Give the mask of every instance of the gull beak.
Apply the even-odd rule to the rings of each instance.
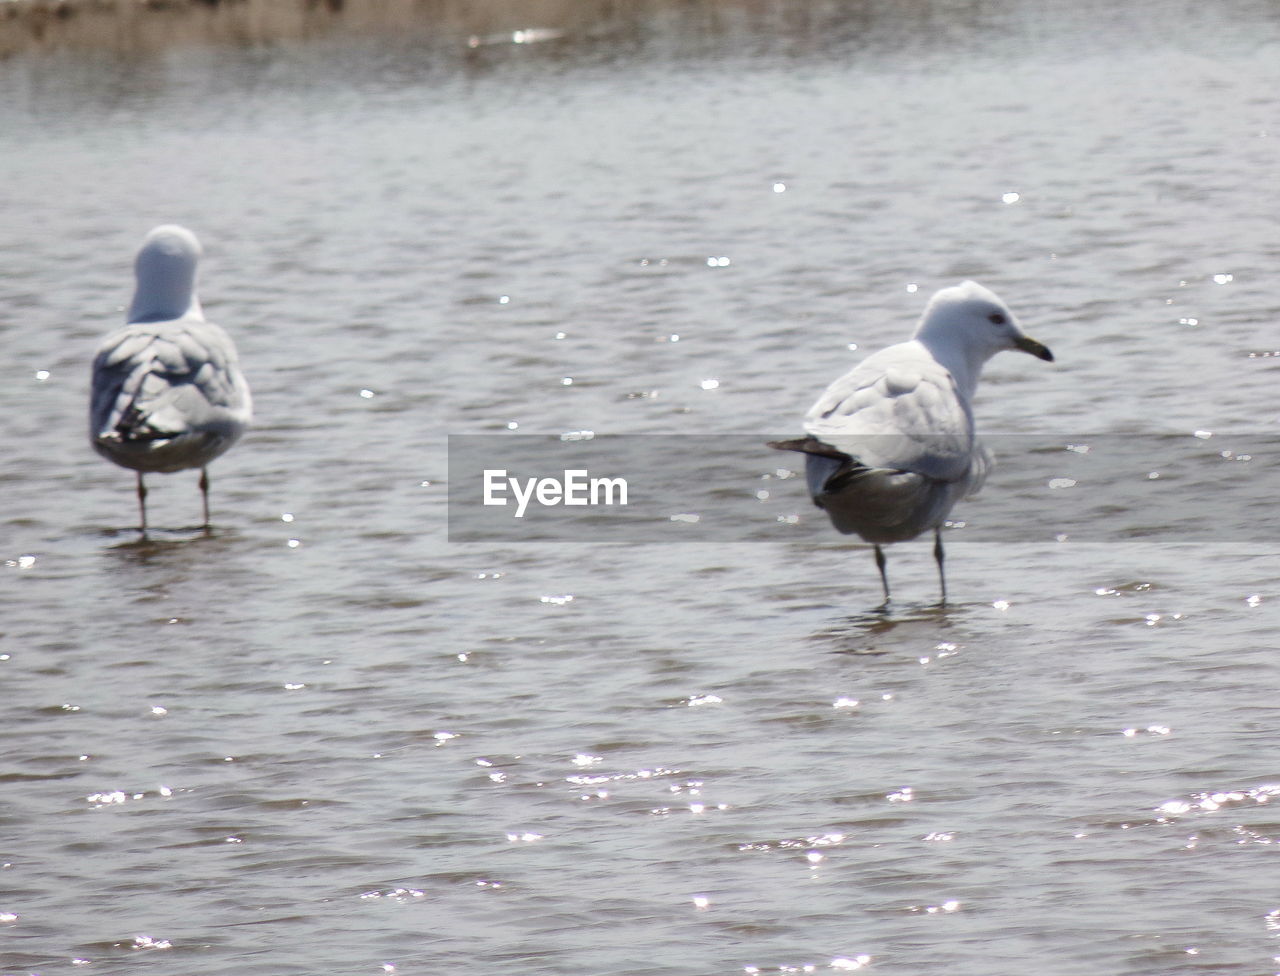
[[[1015,347],[1020,350],[1028,353],[1042,360],[1052,362],[1055,358],[1049,348],[1037,341],[1027,336],[1020,336],[1015,341]]]

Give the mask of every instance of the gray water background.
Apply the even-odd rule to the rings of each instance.
[[[5,974],[692,974],[813,971],[955,976],[1265,974],[1280,971],[1280,682],[1275,494],[1239,452],[1277,432],[1280,14],[1262,2],[651,4],[630,19],[604,4],[536,44],[446,21],[422,32],[16,56],[0,63],[0,965]],[[905,337],[929,292],[968,276],[996,289],[1058,363],[1005,353],[990,363],[975,406],[981,430],[1061,441],[1158,435],[1221,444],[1230,506],[1200,477],[1184,503],[1228,527],[1218,542],[1034,541],[951,547],[944,609],[927,541],[891,547],[895,601],[882,611],[870,552],[829,531],[763,447],[746,492],[796,493],[797,541],[691,545],[448,543],[448,434],[732,435],[731,444],[793,433],[815,394],[863,353]],[[195,473],[152,478],[152,538],[138,541],[131,475],[92,455],[85,434],[89,357],[129,300],[132,251],[151,225],[186,223],[204,240],[203,305],[236,339],[256,398],[257,428],[212,468],[214,535],[201,536]],[[1141,517],[1120,475],[1063,490],[1096,492],[1120,525]],[[990,522],[1030,479],[1001,482],[999,467],[967,511]]]

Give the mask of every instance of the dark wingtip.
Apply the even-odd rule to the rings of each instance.
[[[842,461],[851,460],[850,456],[823,442],[811,436],[787,440],[766,442],[769,447],[780,450],[794,451],[806,454],[826,457]]]
[[[796,439],[773,441],[766,442],[766,446],[778,450],[805,452],[805,446],[809,440],[808,438],[798,438]]]

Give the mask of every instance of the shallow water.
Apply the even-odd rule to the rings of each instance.
[[[0,61],[0,314],[4,465],[0,470],[0,972],[249,974],[384,973],[677,974],[781,971],[1152,976],[1280,970],[1276,642],[1280,581],[1271,455],[1277,427],[1277,136],[1280,24],[1264,2],[1060,8],[1019,4],[652,6],[623,30],[573,23],[559,40],[469,47],[466,32],[169,50],[156,56],[54,55]],[[883,610],[870,552],[828,531],[764,446],[724,497],[769,490],[795,540],[663,545],[448,541],[448,434],[726,435],[734,446],[792,433],[815,394],[862,353],[904,337],[930,291],[967,275],[997,290],[1059,361],[1004,354],[989,365],[976,407],[981,429],[1060,445],[1178,438],[1223,450],[1221,493],[1204,454],[1180,509],[1223,527],[1221,541],[1120,542],[1149,512],[1122,464],[1060,490],[1095,493],[1099,520],[1085,540],[1055,541],[1050,490],[1043,527],[997,543],[950,546],[945,609],[925,540],[889,550],[895,601]],[[94,457],[85,440],[88,359],[129,298],[131,254],[146,230],[164,220],[189,224],[204,240],[203,305],[236,339],[256,398],[257,428],[211,469],[215,532],[201,535],[195,473],[152,478],[152,538],[138,540],[131,474]],[[1067,454],[1016,455],[956,517],[1029,519]]]

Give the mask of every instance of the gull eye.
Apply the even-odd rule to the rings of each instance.
[[[988,320],[992,323],[998,325],[1002,325],[1006,323],[1006,316],[1000,312],[993,312],[988,316]]]

